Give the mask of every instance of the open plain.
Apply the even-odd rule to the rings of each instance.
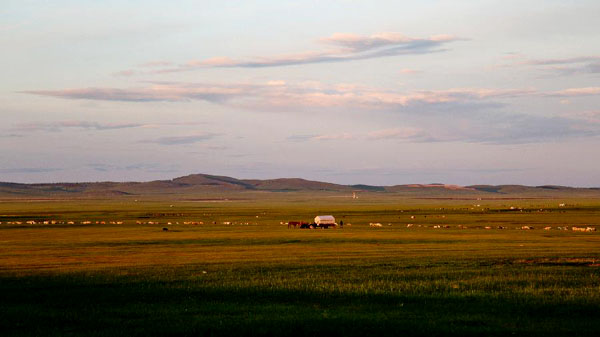
[[[600,222],[600,198],[509,195],[495,198],[472,195],[434,197],[429,194],[424,198],[384,192],[361,192],[357,200],[343,192],[268,192],[246,191],[201,197],[177,196],[119,196],[108,198],[5,198],[0,204],[0,329],[5,336],[60,336],[213,335],[457,335],[593,336],[600,328],[600,231],[574,231],[572,227],[595,229]],[[317,214],[333,214],[345,227],[334,229],[288,229],[287,221],[310,221]]]

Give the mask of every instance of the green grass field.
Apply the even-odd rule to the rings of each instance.
[[[299,193],[250,193],[226,196],[230,200],[206,200],[186,201],[120,197],[110,200],[4,200],[0,205],[0,330],[6,336],[282,335],[399,336],[472,335],[597,336],[600,330],[600,233],[557,230],[561,227],[600,225],[600,199],[528,199],[470,200],[402,198],[387,194],[365,193],[358,201],[332,194],[315,195]],[[290,229],[280,223],[297,220],[309,221],[317,214],[331,214],[346,224],[343,229],[312,230]],[[202,221],[204,225],[183,225],[188,221]],[[369,227],[370,222],[383,224],[380,228]],[[533,226],[534,230],[520,230],[524,226]]]

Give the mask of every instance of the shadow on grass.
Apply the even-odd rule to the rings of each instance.
[[[587,303],[559,303],[537,298],[503,298],[462,294],[421,295],[417,294],[378,294],[336,293],[253,287],[222,287],[191,280],[166,280],[116,276],[104,278],[96,276],[64,275],[56,276],[0,277],[0,331],[3,336],[132,336],[165,335],[176,336],[271,335],[306,336],[322,335],[335,336],[422,336],[509,335],[595,335],[600,329],[600,307]]]

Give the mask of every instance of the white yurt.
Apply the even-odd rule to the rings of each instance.
[[[315,224],[320,225],[334,225],[335,223],[335,218],[331,215],[318,215],[320,216],[316,216],[314,220]]]

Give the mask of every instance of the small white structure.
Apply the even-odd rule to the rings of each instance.
[[[318,225],[335,225],[335,218],[331,215],[319,215],[314,218],[314,223]]]

